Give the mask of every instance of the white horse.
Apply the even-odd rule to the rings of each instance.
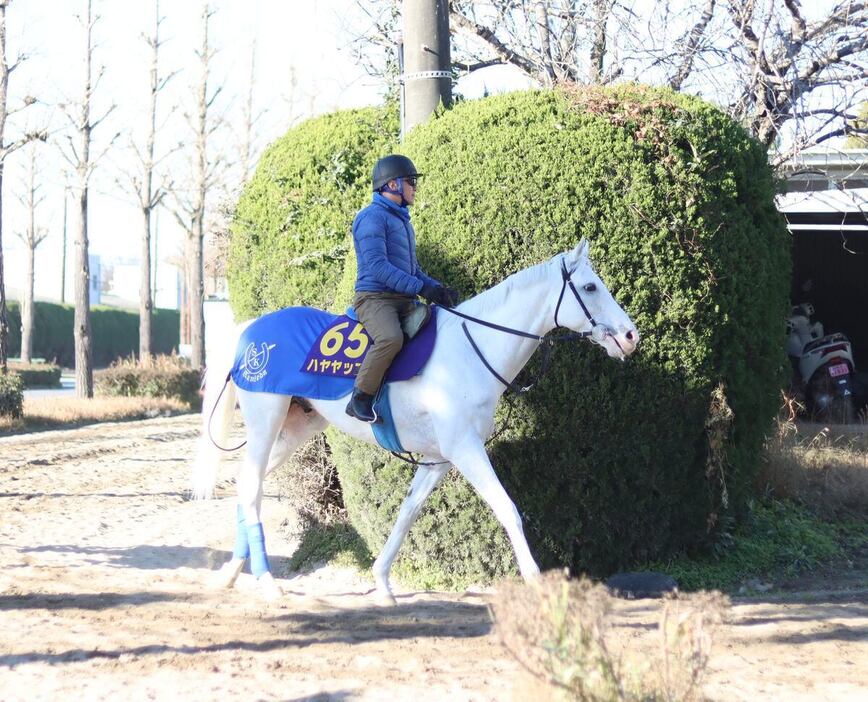
[[[589,262],[589,247],[584,238],[575,249],[516,273],[498,285],[460,304],[457,312],[488,321],[494,327],[467,321],[442,309],[437,316],[437,340],[432,354],[420,375],[389,387],[396,430],[405,449],[423,455],[426,464],[418,467],[389,538],[372,566],[379,601],[390,604],[395,602],[389,582],[390,569],[402,543],[425,501],[453,464],[486,501],[509,536],[521,574],[526,579],[540,573],[525,538],[519,513],[498,479],[484,447],[493,430],[495,407],[508,382],[512,382],[539,346],[543,336],[558,326],[584,333],[614,358],[623,359],[635,350],[639,336],[632,321],[607,290]],[[231,379],[217,402],[232,363],[235,343],[226,344],[226,359],[208,366],[203,407],[203,431],[194,470],[194,498],[211,497],[220,456],[209,437],[224,447],[237,395],[246,428],[246,457],[237,478],[239,528],[234,555],[220,570],[216,579],[223,586],[232,587],[248,556],[264,595],[271,598],[282,594],[268,569],[260,521],[263,478],[298,448],[330,423],[353,437],[376,444],[371,427],[345,414],[346,400],[308,400],[306,409],[286,395],[249,392],[235,387]],[[462,326],[472,333],[474,347]]]

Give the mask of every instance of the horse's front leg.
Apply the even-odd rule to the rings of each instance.
[[[425,501],[447,472],[449,468],[449,462],[437,465],[418,467],[406,497],[402,504],[395,524],[386,543],[374,563],[372,568],[377,590],[377,598],[380,603],[386,605],[395,605],[396,602],[389,583],[389,574],[391,567],[403,541],[417,517]]]
[[[519,512],[501,484],[495,472],[481,440],[475,438],[465,442],[449,454],[458,469],[491,508],[495,515],[506,531],[512,545],[522,577],[527,580],[538,575],[540,571],[531,553],[525,537]]]
[[[224,584],[233,584],[245,561],[249,560],[251,572],[256,578],[264,596],[273,600],[283,594],[271,573],[267,555],[261,517],[262,486],[275,440],[286,419],[290,403],[290,397],[261,393],[240,393],[241,407],[247,429],[246,455],[237,477],[237,491],[238,495],[236,541],[232,559],[221,570],[224,576]]]

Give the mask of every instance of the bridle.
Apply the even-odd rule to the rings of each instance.
[[[573,283],[563,258],[561,258],[561,267],[562,285],[554,315],[555,329],[565,329],[558,321],[558,314],[568,286],[591,325],[591,330],[583,332],[572,332],[553,337],[542,336],[508,327],[477,318],[452,308],[436,305],[449,313],[483,326],[505,333],[525,338],[536,340],[538,344],[543,346],[543,357],[540,368],[532,382],[526,386],[521,386],[502,377],[491,365],[484,356],[470,333],[466,322],[462,322],[462,328],[472,348],[487,370],[509,390],[518,395],[528,392],[538,384],[549,368],[552,350],[556,342],[572,341],[589,337],[598,344],[607,336],[611,336],[617,345],[621,348],[614,336],[610,334],[607,328],[596,321]],[[410,452],[401,453],[390,450],[390,455],[414,466],[444,465],[449,461],[425,462],[415,459]],[[508,424],[513,406],[512,402],[507,398],[508,409],[506,419],[502,427],[488,438],[486,445],[495,439]],[[603,330],[598,339],[597,329]]]
[[[543,359],[540,369],[532,382],[526,386],[521,386],[502,377],[491,365],[484,356],[468,329],[466,322],[462,322],[462,328],[471,346],[487,370],[507,388],[516,394],[523,394],[535,387],[548,369],[552,350],[556,342],[569,341],[590,337],[596,343],[600,343],[607,336],[611,336],[620,349],[617,341],[606,328],[595,320],[574,284],[566,267],[565,260],[561,258],[561,267],[562,285],[554,313],[555,329],[565,329],[558,321],[559,311],[568,286],[591,326],[591,330],[583,332],[572,332],[554,337],[541,336],[490,322],[466,314],[452,308],[442,307],[445,311],[477,324],[513,335],[536,340],[538,344],[543,346]]]

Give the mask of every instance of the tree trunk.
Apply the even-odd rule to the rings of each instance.
[[[89,288],[90,281],[88,251],[87,212],[88,190],[86,185],[79,190],[79,223],[75,247],[76,261],[74,331],[76,397],[93,398],[92,348]]]
[[[8,371],[7,362],[8,349],[7,345],[8,341],[8,319],[5,289],[4,263],[2,237],[2,190],[4,163],[0,159],[0,372],[5,375]],[[0,127],[0,133],[2,133],[2,127]],[[5,117],[5,108],[3,112]]]
[[[191,359],[193,368],[202,368],[205,364],[203,304],[204,298],[203,259],[203,249],[204,229],[201,213],[193,221],[193,235],[189,238],[188,263],[190,267],[188,297],[189,295],[189,309],[190,341],[192,348]]]
[[[141,246],[140,293],[139,357],[141,365],[150,365],[152,346],[151,320],[153,307],[150,279],[151,275],[151,263],[150,254],[151,240],[150,231],[151,209],[148,207],[143,209],[143,225]]]
[[[21,313],[21,337],[20,360],[24,363],[28,364],[32,362],[32,344],[34,317],[34,294],[35,262],[35,246],[30,245],[27,252],[26,281]]]

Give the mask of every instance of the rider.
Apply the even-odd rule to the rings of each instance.
[[[403,345],[402,319],[414,309],[416,296],[420,295],[429,302],[452,308],[457,302],[457,293],[424,273],[417,262],[415,236],[408,209],[415,199],[417,182],[420,176],[411,160],[404,155],[392,154],[379,159],[373,168],[372,183],[374,193],[372,202],[358,213],[352,225],[353,240],[358,266],[354,303],[355,313],[374,343],[362,362],[346,412],[363,422],[374,422],[378,419],[372,404],[390,364]]]

